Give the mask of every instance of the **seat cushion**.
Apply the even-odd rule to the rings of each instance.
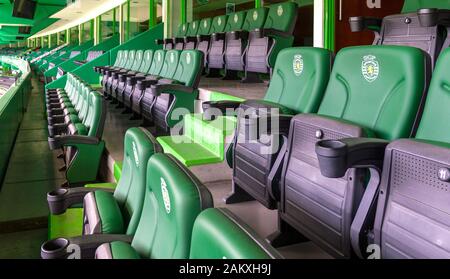
[[[123,242],[119,241],[108,243],[103,244],[97,248],[95,256],[96,259],[140,259],[139,255],[133,247],[128,243]]]
[[[122,214],[118,204],[112,193],[101,191],[95,191],[86,195],[84,199],[84,234],[97,234],[101,233],[106,234],[124,234],[125,228]]]

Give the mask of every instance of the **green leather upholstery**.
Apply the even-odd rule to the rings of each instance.
[[[220,33],[224,32],[227,22],[227,15],[220,15],[222,16],[217,16],[213,18],[210,33]]]
[[[211,208],[203,211],[197,218],[195,222],[192,234],[192,239],[190,255],[190,259],[266,259],[281,258],[281,255],[263,239],[257,235],[249,226],[244,223],[236,216],[227,209]]]
[[[278,104],[295,114],[300,112],[307,113],[312,113],[317,111],[322,99],[322,95],[325,91],[326,85],[330,75],[332,62],[332,56],[330,52],[324,49],[308,47],[298,47],[286,49],[280,52],[274,69],[269,88],[266,93],[264,100],[269,102]]]
[[[98,252],[103,249],[107,249],[111,251],[110,255],[114,258],[136,258],[136,254],[131,252],[132,247],[141,258],[164,259],[185,259],[189,258],[192,231],[195,219],[204,209],[213,207],[213,200],[211,194],[195,177],[192,173],[172,156],[164,154],[154,154],[148,162],[147,183],[143,209],[138,226],[131,245],[115,242],[104,244],[97,249],[97,258],[104,258],[104,254]],[[123,248],[127,245],[131,247]]]
[[[143,53],[142,57],[143,61],[138,70],[139,73],[148,73],[152,64],[153,58],[153,50],[147,50]]]
[[[342,49],[337,56],[334,68],[323,100],[317,114],[337,118],[351,122],[367,128],[375,133],[377,137],[389,140],[404,137],[409,137],[417,113],[417,109],[398,110],[398,103],[405,103],[410,104],[404,108],[418,108],[421,97],[425,89],[425,57],[419,49],[409,47],[393,46],[359,46]],[[408,71],[406,73],[402,70],[405,66]],[[405,76],[410,77],[405,80]]]
[[[187,86],[191,87],[198,83],[200,78],[203,61],[203,55],[201,52],[194,50],[186,50],[180,53],[179,62],[177,66],[176,71],[173,76],[173,79]]]
[[[150,68],[148,72],[148,74],[153,75],[159,75],[163,66],[164,66],[164,63],[166,51],[162,50],[158,50],[154,52],[153,60]]]
[[[198,35],[209,35],[210,33],[211,26],[212,22],[212,19],[210,18],[205,18],[201,20],[199,24],[200,24],[199,26]]]
[[[268,13],[268,9],[266,8],[257,8],[249,10],[248,9],[242,28],[244,30],[251,31],[257,29],[263,28]]]
[[[264,24],[264,29],[274,29],[285,32],[292,33],[295,25],[295,20],[297,16],[297,4],[293,2],[283,2],[285,3],[274,4],[270,6],[267,17]]]
[[[130,68],[131,71],[138,71],[143,61],[143,50],[137,50],[135,53],[135,55],[133,63]]]
[[[180,38],[186,36],[187,33],[189,28],[189,23],[182,23],[181,25],[180,23],[177,29],[177,31],[175,35],[176,38]]]
[[[181,51],[179,50],[171,50],[167,51],[165,56],[164,63],[160,72],[159,75],[161,77],[172,79],[177,69],[179,59]]]
[[[429,90],[422,118],[416,136],[417,139],[441,142],[450,142],[450,122],[448,118],[439,116],[441,113],[450,109],[450,77],[448,71],[448,67],[450,59],[450,48],[445,49],[447,50],[442,51],[436,64]]]
[[[246,12],[245,11],[241,11],[241,12],[232,13],[228,15],[228,18],[226,26],[224,30],[224,32],[236,31],[241,30],[246,16]]]
[[[199,22],[197,19],[196,21],[192,21],[189,25],[188,32],[187,30],[186,36],[190,37],[192,36],[196,36],[198,32],[199,28]]]
[[[90,233],[114,233],[118,234],[123,233],[130,235],[134,235],[139,222],[140,216],[142,210],[146,184],[147,166],[149,158],[153,156],[154,153],[159,151],[155,144],[156,141],[150,133],[142,128],[129,128],[125,134],[124,149],[124,157],[121,177],[113,194],[102,191],[96,191],[86,195],[84,204],[86,225],[91,229],[96,226],[91,223],[96,223],[86,217],[92,213],[98,211],[101,223],[101,230]],[[95,199],[91,198],[95,195]]]

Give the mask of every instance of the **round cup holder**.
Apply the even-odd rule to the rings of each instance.
[[[54,198],[63,196],[64,195],[68,192],[68,190],[63,188],[59,188],[61,189],[57,189],[50,192],[48,192],[47,196],[50,197]]]
[[[436,26],[439,20],[439,13],[438,9],[434,8],[425,8],[423,9],[419,9],[417,12],[420,24],[424,27],[431,27]]]
[[[47,259],[53,259],[64,258],[64,257],[67,253],[67,248],[69,244],[69,240],[65,238],[57,238],[55,239],[49,240],[44,243],[41,247],[41,254],[42,258]]]

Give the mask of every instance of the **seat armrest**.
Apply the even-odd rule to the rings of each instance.
[[[174,42],[174,38],[167,38],[163,39],[164,44],[173,43]]]
[[[145,79],[145,76],[133,75],[135,76],[131,76],[127,77],[127,84],[130,85],[137,85],[135,84],[139,81],[141,81]]]
[[[94,137],[79,135],[66,135],[62,136],[56,136],[52,138],[50,136],[48,139],[49,146],[51,150],[59,149],[60,148],[64,146],[85,145],[97,145],[100,141],[98,138]]]
[[[94,234],[92,235],[85,235],[76,237],[51,239],[45,242],[41,247],[41,255],[42,259],[94,259],[96,250],[99,246],[105,243],[110,243],[116,241],[120,241],[128,243],[132,242],[132,236],[117,234]]]
[[[261,126],[264,122],[267,130],[266,130],[268,134],[277,134],[282,135],[287,137],[289,133],[290,123],[292,119],[294,116],[293,115],[281,114],[267,114],[265,115],[261,115],[256,117],[256,119],[258,127],[257,131],[261,131]]]
[[[221,32],[219,33],[213,33],[211,36],[212,40],[215,41],[224,40],[225,38],[225,33]]]
[[[178,43],[184,43],[184,38],[173,38],[173,40],[175,44]]]
[[[60,115],[64,113],[64,109],[62,108],[56,108],[52,109],[48,109],[47,111],[47,115],[49,116],[56,115]]]
[[[211,39],[211,35],[197,35],[197,40],[200,41],[209,41]]]
[[[52,115],[47,117],[48,119],[48,123],[51,127],[52,126],[56,124],[60,124],[64,123],[65,119],[65,115],[61,114],[57,115]]]
[[[223,100],[221,101],[207,101],[202,103],[203,112],[203,116],[204,120],[208,120],[210,121],[216,119],[216,116],[221,115],[231,115],[235,116],[236,115],[235,111],[240,106],[242,102],[236,101],[227,100]]]
[[[158,80],[154,79],[156,80],[150,79],[145,79],[148,77],[144,77],[144,79],[140,80],[137,81],[137,85],[136,85],[139,90],[145,90],[145,89],[150,87],[150,86],[155,84],[158,83]]]
[[[152,94],[156,96],[158,96],[162,94],[162,93],[175,95],[182,94],[193,94],[195,89],[191,87],[179,84],[156,84],[151,86]]]
[[[386,147],[389,142],[385,140],[373,138],[346,138],[339,140],[323,140],[316,143],[316,151],[321,172],[325,177],[334,178],[338,178],[343,177],[349,168],[374,168],[381,171]]]
[[[278,37],[287,38],[292,37],[292,34],[290,33],[278,30],[276,29],[268,28],[266,29],[257,29],[252,31],[252,35],[256,37],[256,38],[269,37],[275,36]]]
[[[98,190],[105,191],[113,193],[115,190],[107,188],[81,187],[77,187],[75,188],[61,188],[47,193],[47,199],[51,215],[52,214],[59,215],[65,213],[66,209],[71,207],[74,205],[82,203],[85,195],[91,192],[94,192]]]
[[[239,31],[235,31],[229,32],[228,31],[227,36],[230,36],[230,39],[234,40],[243,39],[245,40],[248,39],[249,35],[249,31],[245,30],[241,30]]]
[[[158,45],[162,45],[165,44],[165,40],[163,39],[155,39],[155,43]]]
[[[352,32],[360,32],[366,29],[373,31],[379,32],[381,30],[382,20],[382,19],[371,17],[357,16],[355,17],[350,17],[349,20],[350,28]]]
[[[49,138],[53,138],[54,137],[62,134],[63,133],[67,132],[67,127],[69,126],[65,123],[55,123],[57,124],[49,125],[48,124],[48,128]]]
[[[197,42],[197,37],[195,36],[187,36],[185,37],[184,38],[184,43],[195,42]]]

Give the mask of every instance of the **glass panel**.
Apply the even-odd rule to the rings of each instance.
[[[119,14],[118,7],[114,9],[109,11],[101,15],[101,22],[100,31],[101,41],[104,41],[109,38],[115,34],[119,32]]]
[[[78,44],[79,42],[79,31],[78,26],[71,28],[70,31],[70,40],[71,44]]]
[[[240,11],[247,10],[251,9],[255,7],[255,0],[219,0],[215,1],[193,1],[193,20],[200,20],[204,18],[208,18],[235,12]]]
[[[89,41],[89,40],[93,39],[93,36],[91,36],[91,21],[89,21],[82,24],[82,41],[85,42]]]

